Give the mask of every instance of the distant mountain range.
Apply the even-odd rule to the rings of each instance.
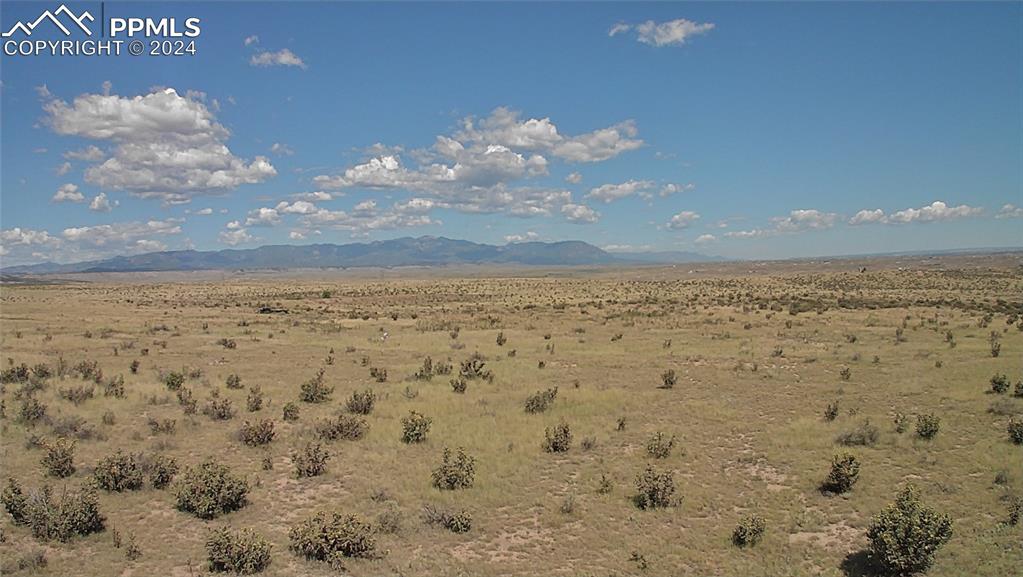
[[[469,264],[506,264],[559,266],[702,262],[719,261],[724,259],[689,252],[611,253],[581,241],[543,242],[525,242],[498,246],[431,236],[404,238],[366,243],[295,245],[272,245],[251,249],[208,251],[189,250],[156,252],[69,264],[45,263],[2,268],[4,274],[58,274],[92,272],[132,272],[267,269],[425,266]]]

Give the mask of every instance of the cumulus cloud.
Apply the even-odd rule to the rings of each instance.
[[[700,219],[700,215],[698,213],[691,211],[682,211],[674,215],[673,215],[667,224],[667,228],[676,230],[687,228]]]
[[[63,157],[70,159],[92,162],[97,162],[102,160],[105,158],[105,154],[101,149],[94,145],[90,145],[82,149],[65,152]]]
[[[243,42],[245,46],[250,46],[259,43],[259,35],[250,35],[245,38]]]
[[[240,227],[231,228],[230,225],[228,230],[222,231],[218,234],[218,240],[222,243],[231,246],[248,243],[256,240],[254,236],[250,235],[244,227]]]
[[[571,184],[577,184],[582,181],[582,175],[578,172],[573,172],[565,177],[565,181]]]
[[[310,192],[292,194],[291,197],[299,200],[303,200],[311,202],[315,202],[328,201],[333,199],[333,194],[323,191],[314,191]]]
[[[691,191],[695,189],[695,185],[691,183],[680,184],[674,183],[666,183],[660,188],[659,195],[662,197],[670,196],[674,194]]]
[[[715,23],[698,23],[681,18],[663,22],[657,22],[650,20],[637,24],[617,23],[609,31],[609,37],[634,32],[637,40],[642,43],[657,47],[672,46],[679,46],[685,44],[691,37],[707,33],[715,28]]]
[[[737,238],[741,239],[760,238],[803,232],[813,230],[822,230],[832,228],[838,220],[838,215],[834,213],[823,212],[815,209],[797,209],[790,212],[788,216],[782,217],[775,217],[771,219],[772,227],[768,228],[760,228],[742,231],[730,231],[723,235],[728,238]]]
[[[848,221],[850,225],[859,225],[879,223],[893,224],[925,223],[949,220],[982,215],[983,208],[966,205],[949,206],[942,201],[936,201],[931,204],[918,208],[908,208],[888,215],[882,209],[864,210],[859,211]]]
[[[65,162],[55,168],[55,172],[58,176],[62,176],[66,174],[71,170],[72,166],[70,162]]]
[[[580,224],[591,224],[595,223],[599,220],[600,214],[596,211],[585,205],[568,203],[562,206],[561,212],[566,219],[570,222]]]
[[[591,189],[584,197],[608,203],[623,198],[636,195],[644,195],[649,196],[649,190],[655,186],[654,182],[647,180],[631,180],[618,184],[607,184]]]
[[[93,198],[89,205],[89,210],[96,212],[110,212],[115,207],[119,205],[119,202],[115,200],[111,202],[105,193],[100,193]]]
[[[533,231],[529,231],[524,234],[516,234],[506,235],[504,238],[505,242],[509,244],[535,241],[539,239],[539,234]]]
[[[285,144],[276,142],[272,144],[270,151],[273,154],[280,156],[291,156],[294,154],[294,150],[289,146]]]
[[[123,222],[91,226],[69,227],[57,233],[40,230],[16,228],[0,231],[0,243],[5,265],[44,261],[65,262],[94,260],[118,255],[133,254],[167,249],[163,240],[181,234],[181,219],[167,219],[142,222]]]
[[[85,170],[85,181],[99,186],[126,191],[140,198],[157,198],[169,204],[189,202],[195,195],[224,193],[242,185],[262,182],[276,175],[276,171],[265,157],[256,157],[251,163],[234,156],[225,144],[230,132],[215,120],[215,116],[201,99],[195,95],[182,97],[171,88],[133,97],[97,94],[82,94],[69,103],[52,97],[44,104],[45,122],[58,134],[112,142],[116,144],[111,157]],[[92,158],[103,157],[90,148],[81,153]]]
[[[79,191],[79,187],[72,183],[67,183],[59,187],[52,198],[52,202],[70,202],[79,203],[85,201],[85,196]]]
[[[212,208],[207,207],[199,210],[191,211],[190,214],[198,215],[203,216],[210,215],[214,212]]]
[[[251,66],[266,67],[277,66],[296,67],[307,70],[307,66],[301,58],[287,48],[276,51],[263,51],[253,55],[250,59]]]
[[[694,242],[697,244],[706,244],[715,242],[718,239],[712,234],[703,234],[696,238]]]
[[[1009,203],[1002,206],[999,212],[997,213],[996,218],[1000,219],[1009,218],[1023,218],[1023,207],[1019,207]]]

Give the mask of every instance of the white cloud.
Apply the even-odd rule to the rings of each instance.
[[[691,211],[682,211],[674,215],[673,215],[667,224],[667,228],[676,230],[687,228],[701,218],[698,213]]]
[[[115,207],[119,205],[119,202],[115,200],[113,202],[109,201],[105,193],[100,193],[94,197],[90,203],[89,208],[91,211],[98,212],[110,212]]]
[[[304,70],[307,66],[301,58],[285,47],[284,49],[277,51],[265,51],[257,53],[250,58],[250,65],[263,67],[278,66],[298,67]]]
[[[290,197],[300,200],[304,200],[310,202],[315,202],[328,201],[333,199],[333,194],[322,191],[313,191],[315,192],[298,193],[290,195]]]
[[[245,227],[252,226],[274,226],[280,223],[280,215],[276,208],[262,207],[249,212],[244,225]]]
[[[99,247],[112,246],[116,247],[134,245],[141,240],[146,240],[155,235],[175,235],[181,233],[181,219],[167,219],[165,220],[152,220],[145,222],[129,222],[91,226],[65,228],[62,232],[62,237],[68,241],[80,243],[85,246]]]
[[[578,172],[573,172],[565,177],[565,181],[572,184],[577,184],[582,181],[582,175]]]
[[[585,205],[568,203],[562,206],[561,212],[569,222],[580,224],[590,224],[595,223],[599,220],[600,214],[596,211]]]
[[[259,43],[259,35],[251,35],[247,37],[243,41],[245,46],[250,46]]]
[[[963,205],[952,207],[941,201],[935,201],[930,205],[919,208],[910,208],[893,213],[887,218],[887,222],[899,224],[918,222],[932,222],[981,215],[982,208]]]
[[[706,244],[715,242],[718,239],[712,234],[703,234],[696,238],[694,242],[697,244]]]
[[[533,231],[529,231],[524,234],[516,234],[506,235],[504,238],[505,242],[510,244],[514,243],[531,242],[539,239],[539,234]]]
[[[602,247],[602,250],[609,252],[648,252],[652,251],[654,247],[650,245],[611,244],[610,244]]]
[[[789,216],[785,217],[772,218],[776,230],[780,232],[799,232],[814,229],[824,229],[831,228],[836,222],[838,215],[834,213],[827,213],[812,209],[798,209],[790,212]]]
[[[617,125],[570,138],[555,147],[553,151],[554,155],[565,160],[576,162],[598,162],[612,158],[622,153],[640,148],[643,144],[642,140],[635,138],[639,133],[632,121],[627,121]]]
[[[654,181],[644,180],[631,180],[618,184],[607,184],[591,189],[584,197],[590,198],[607,203],[623,198],[636,195],[646,196],[649,197],[649,190],[655,186]]]
[[[58,235],[43,231],[16,228],[2,231],[1,237],[5,264],[46,261],[65,262],[94,260],[119,255],[166,250],[166,245],[158,239],[181,234],[181,220],[169,219],[144,222],[125,222],[93,226],[67,227]]]
[[[77,203],[85,201],[85,196],[79,191],[79,187],[72,183],[67,183],[59,187],[52,198],[52,202],[73,202]]]
[[[623,23],[617,23],[609,31],[609,36],[614,36],[632,31],[636,32],[636,38],[639,42],[658,47],[684,45],[689,37],[707,33],[715,28],[714,23],[698,23],[682,18],[660,23],[650,20],[634,25]]]
[[[218,240],[222,243],[232,246],[248,243],[257,239],[249,234],[245,228],[239,228],[241,227],[229,230],[221,231],[218,236]]]
[[[996,218],[1000,219],[1007,218],[1023,218],[1023,207],[1018,207],[1010,203],[1002,206],[999,212],[997,213]]]
[[[682,184],[668,183],[662,186],[658,194],[662,197],[666,197],[674,194],[691,191],[695,189],[695,185],[691,183]]]
[[[884,222],[886,217],[884,211],[880,209],[875,209],[871,210],[865,209],[856,213],[848,222],[848,224],[856,226],[857,225]]]
[[[117,144],[112,157],[85,170],[85,181],[102,187],[123,190],[141,198],[158,198],[169,204],[189,202],[194,195],[223,193],[245,184],[260,183],[277,174],[267,158],[257,157],[249,163],[233,155],[226,145],[229,131],[217,122],[209,108],[196,97],[181,97],[172,88],[130,98],[113,95],[86,94],[76,97],[71,105],[55,98],[44,104],[45,122],[58,134],[111,141]]]
[[[55,169],[55,173],[59,176],[65,175],[71,170],[72,166],[70,162],[64,162]]]
[[[103,160],[105,157],[105,153],[99,148],[93,145],[90,145],[85,148],[80,150],[64,152],[64,157],[70,159],[92,162],[97,162]]]
[[[300,231],[289,231],[289,238],[292,240],[303,240],[306,238],[306,234]]]
[[[201,209],[194,211],[193,210],[190,214],[198,215],[203,216],[210,215],[213,213],[213,209],[208,207],[206,208]]]
[[[272,144],[270,151],[273,154],[280,156],[290,156],[294,154],[294,150],[289,146],[285,144],[276,142]]]

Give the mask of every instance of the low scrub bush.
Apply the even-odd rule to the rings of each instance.
[[[1013,443],[1019,445],[1023,445],[1023,420],[1010,419],[1007,428],[1009,440]]]
[[[179,466],[174,458],[159,454],[154,454],[144,458],[143,463],[143,468],[146,472],[153,487],[157,489],[163,489],[169,485],[179,470]]]
[[[269,541],[246,528],[236,532],[228,526],[211,530],[207,535],[205,546],[207,554],[207,565],[209,570],[213,572],[226,572],[247,575],[263,572],[271,564],[272,558],[271,553],[272,547]]]
[[[669,457],[676,443],[676,438],[673,434],[669,439],[665,433],[658,431],[648,440],[646,447],[647,453],[652,457],[658,459],[663,459]]]
[[[442,527],[454,533],[464,533],[471,530],[472,522],[472,517],[470,513],[464,509],[456,511],[452,511],[428,504],[423,507],[423,519],[427,524]]]
[[[401,419],[402,427],[402,441],[407,444],[424,442],[432,424],[432,419],[421,414],[415,411],[410,411],[409,415]]]
[[[107,491],[118,492],[141,489],[143,485],[143,469],[140,455],[132,454],[126,454],[119,449],[116,453],[100,460],[94,468],[94,477],[98,487]]]
[[[320,421],[316,426],[316,432],[319,438],[326,441],[343,440],[358,440],[364,437],[368,430],[369,426],[366,420],[355,415],[341,414],[333,420],[327,419]]]
[[[841,453],[834,456],[829,474],[821,486],[822,490],[833,493],[843,493],[849,491],[858,479],[860,468],[860,464],[857,458],[850,453]]]
[[[73,461],[76,441],[64,438],[58,438],[51,442],[46,442],[43,447],[44,453],[41,463],[45,470],[47,475],[58,478],[68,477],[76,471]]]
[[[442,462],[432,473],[432,483],[434,487],[444,490],[452,490],[469,488],[473,486],[475,479],[475,458],[466,454],[463,449],[459,448],[453,457],[450,448],[444,448]]]
[[[320,403],[328,401],[335,387],[326,385],[324,381],[324,371],[321,367],[316,376],[305,382],[301,385],[300,394],[300,400],[309,403]]]
[[[867,418],[854,428],[841,434],[836,438],[836,442],[842,445],[849,446],[875,446],[880,436],[880,430],[868,420]]]
[[[225,466],[210,459],[197,466],[187,468],[175,485],[174,490],[177,509],[190,513],[202,519],[211,519],[242,508],[246,503],[249,486],[245,480],[235,475]]]
[[[298,420],[300,412],[299,407],[295,402],[289,402],[284,405],[282,412],[282,418],[287,422],[294,422]]]
[[[370,557],[377,547],[372,526],[357,515],[336,512],[329,514],[321,512],[300,522],[291,528],[289,535],[291,550],[306,558],[330,563],[333,569],[340,571],[344,569],[344,558]]]
[[[251,424],[247,419],[243,424],[239,432],[239,439],[248,446],[259,446],[268,444],[275,438],[274,423],[271,419],[265,419]]]
[[[326,464],[331,455],[320,443],[308,443],[302,449],[296,450],[292,453],[292,461],[294,465],[297,478],[312,477],[322,475],[326,470]]]
[[[544,441],[542,445],[544,451],[550,453],[555,453],[566,452],[570,449],[572,441],[572,434],[569,426],[566,422],[562,422],[552,427],[546,428]]]
[[[917,419],[916,432],[919,437],[925,439],[932,439],[939,432],[940,426],[940,418],[932,413],[918,414]]]
[[[368,389],[361,392],[354,392],[346,402],[345,406],[348,411],[355,414],[367,415],[371,413],[375,404],[377,396],[373,391]]]
[[[947,515],[941,514],[921,504],[918,491],[913,485],[909,485],[898,494],[896,501],[880,513],[874,516],[867,534],[873,559],[887,574],[908,575],[925,571],[932,565],[935,553],[952,537],[952,519]]]
[[[648,465],[644,471],[637,477],[636,484],[637,493],[634,498],[635,505],[644,510],[649,509],[669,507],[676,505],[681,498],[674,496],[677,490],[673,473],[669,471],[659,471]]]
[[[757,515],[751,515],[741,520],[734,530],[732,536],[732,543],[739,547],[751,547],[756,545],[761,540],[766,529],[766,519]]]
[[[70,541],[73,537],[103,531],[105,527],[105,517],[100,513],[98,500],[95,489],[87,485],[76,491],[63,490],[59,498],[54,497],[52,489],[45,485],[25,496],[19,484],[10,478],[8,485],[3,492],[2,497],[5,506],[15,523],[28,526],[35,538],[42,540]]]
[[[553,387],[543,391],[539,391],[527,398],[525,405],[525,411],[532,414],[545,412],[554,402],[558,393],[558,387]]]

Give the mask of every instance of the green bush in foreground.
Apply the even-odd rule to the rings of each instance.
[[[920,503],[918,490],[912,485],[908,485],[898,495],[895,502],[873,517],[868,533],[869,545],[873,560],[888,574],[907,575],[925,571],[932,565],[936,551],[951,539],[952,533],[952,519],[947,515],[938,513]]]
[[[751,547],[757,544],[761,539],[766,529],[766,522],[764,518],[757,515],[751,515],[741,520],[732,533],[732,543],[739,547]]]
[[[343,570],[343,558],[354,558],[371,556],[376,546],[373,527],[356,515],[336,512],[329,514],[320,512],[292,527],[289,534],[290,548],[297,553],[307,558],[327,562],[336,570]]]
[[[269,566],[272,560],[271,553],[272,546],[267,540],[257,535],[250,529],[243,529],[237,532],[233,532],[230,527],[224,527],[211,530],[207,536],[205,547],[207,552],[208,566],[209,570],[215,572],[229,572],[237,574],[253,574],[261,572]]]
[[[177,509],[190,513],[202,519],[211,519],[239,509],[245,505],[249,486],[245,480],[232,474],[226,466],[217,463],[210,459],[195,467],[189,467],[174,487]]]

